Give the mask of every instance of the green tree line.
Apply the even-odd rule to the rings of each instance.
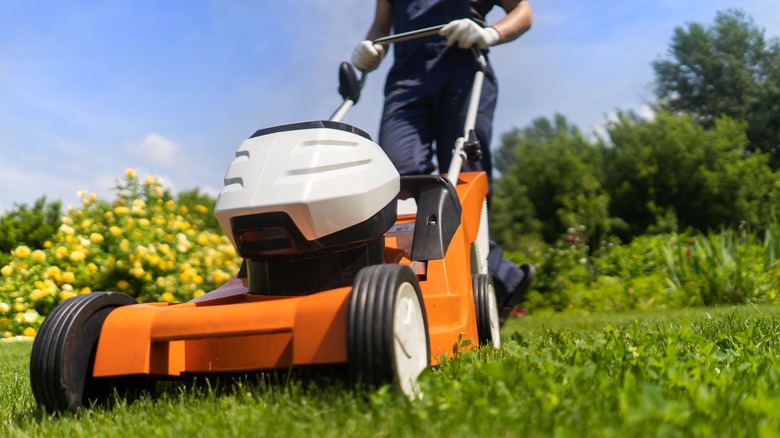
[[[491,224],[494,238],[506,248],[519,250],[528,237],[552,242],[567,236],[583,237],[592,249],[612,240],[628,241],[640,235],[674,231],[707,231],[740,226],[761,232],[774,220],[780,198],[780,44],[740,10],[721,11],[710,26],[693,22],[675,29],[667,57],[653,62],[655,99],[653,118],[644,118],[632,112],[619,113],[615,119],[606,123],[605,133],[594,138],[584,134],[562,115],[534,120],[529,126],[505,133],[496,154],[496,167],[501,174],[496,182]]]

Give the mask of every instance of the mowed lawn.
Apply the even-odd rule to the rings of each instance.
[[[164,382],[135,402],[116,399],[109,407],[99,407],[75,415],[49,416],[36,406],[29,386],[28,365],[31,342],[2,342],[0,348],[0,436],[311,436],[315,437],[398,436],[777,436],[780,432],[780,341],[780,307],[747,306],[737,307],[568,316],[529,316],[510,321],[502,332],[502,349],[483,348],[458,354],[442,366],[424,373],[421,379],[424,398],[411,403],[388,388],[359,391],[346,385],[338,372],[286,372],[255,375],[217,381]]]

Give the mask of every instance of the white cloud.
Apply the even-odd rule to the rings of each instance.
[[[149,133],[140,143],[129,146],[126,150],[133,155],[142,158],[151,163],[167,166],[172,166],[176,164],[181,146],[178,144],[156,133]]]

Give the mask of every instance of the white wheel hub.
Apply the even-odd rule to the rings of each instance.
[[[492,284],[490,284],[487,291],[488,297],[488,310],[492,345],[496,348],[500,348],[500,326],[497,302],[494,288]]]
[[[413,399],[419,397],[420,393],[417,380],[421,372],[427,367],[428,359],[428,351],[424,320],[421,305],[416,290],[412,284],[405,282],[400,287],[395,299],[394,308],[393,329],[395,368],[397,377],[402,391],[408,398]],[[498,323],[496,309],[496,325]]]

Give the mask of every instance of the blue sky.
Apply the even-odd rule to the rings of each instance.
[[[238,0],[162,0],[87,1],[0,0],[0,212],[21,203],[29,204],[42,195],[77,206],[76,192],[84,190],[111,198],[111,188],[129,166],[142,176],[157,175],[175,192],[198,187],[214,196],[221,187],[223,175],[241,141],[260,128],[297,121],[328,118],[338,104],[336,73],[339,61],[348,60],[355,44],[364,36],[373,12],[374,0],[289,0],[281,2]],[[775,1],[751,0],[737,3],[715,0],[606,1],[530,0],[535,13],[535,27],[517,42],[494,48],[491,55],[499,80],[499,103],[494,126],[496,139],[513,127],[524,127],[537,117],[561,113],[586,132],[598,128],[616,109],[640,111],[651,99],[652,61],[665,55],[674,28],[689,22],[712,23],[716,12],[739,5],[769,36],[780,37],[780,9]],[[377,72],[369,76],[362,99],[344,120],[374,135],[377,131],[385,73],[390,63],[388,58]],[[489,14],[488,21],[498,20],[500,11]]]

